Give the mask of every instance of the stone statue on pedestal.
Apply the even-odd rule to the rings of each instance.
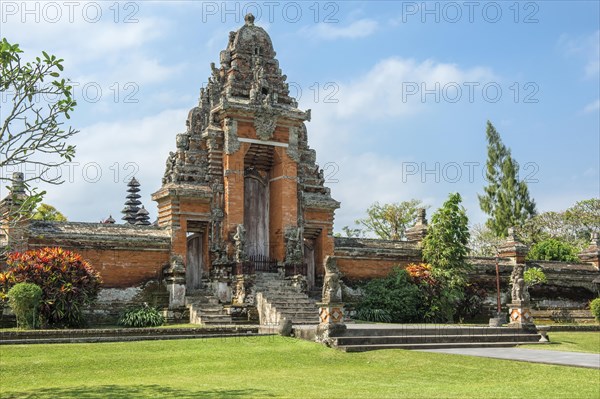
[[[339,271],[336,263],[335,258],[328,256],[325,262],[325,272],[323,288],[322,295],[322,303],[340,303],[342,300],[342,291],[340,282]]]
[[[524,277],[524,266],[519,264],[515,265],[511,274],[511,298],[513,303],[519,303],[526,302],[527,297],[526,292],[526,287]]]
[[[346,329],[344,322],[344,312],[342,300],[342,292],[339,272],[335,258],[331,256],[327,256],[325,260],[325,272],[322,296],[322,302],[317,304],[319,307],[320,324],[317,326],[316,341],[328,346],[335,346],[336,337],[343,335]]]
[[[242,263],[245,259],[244,249],[245,241],[245,236],[246,232],[244,226],[241,224],[239,224],[236,229],[236,233],[234,234],[233,239],[235,243],[235,259],[236,263]]]

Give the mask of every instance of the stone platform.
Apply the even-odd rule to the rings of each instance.
[[[152,340],[191,339],[208,338],[241,337],[261,335],[273,335],[266,333],[259,333],[258,326],[239,326],[229,325],[225,326],[202,328],[124,328],[102,329],[77,329],[45,330],[0,331],[0,345],[23,344],[75,343],[117,342]]]
[[[432,349],[457,348],[508,347],[513,347],[520,344],[538,344],[542,335],[519,329],[504,327],[494,327],[472,326],[437,324],[347,324],[347,329],[341,336],[333,337],[333,346],[347,352],[359,352],[383,349]],[[316,327],[307,326],[303,328],[295,326],[294,333],[296,337],[312,340],[316,331]]]

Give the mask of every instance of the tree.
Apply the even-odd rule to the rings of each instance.
[[[33,220],[54,221],[58,221],[60,222],[67,221],[67,218],[53,206],[47,204],[41,203],[37,208],[34,213],[32,217]]]
[[[527,183],[518,179],[519,166],[512,158],[510,150],[502,142],[500,136],[489,120],[487,124],[486,135],[488,143],[487,149],[488,155],[486,166],[486,177],[488,184],[484,189],[484,195],[478,195],[481,209],[490,216],[485,225],[499,237],[506,237],[508,233],[508,228],[522,225],[530,218],[536,214],[535,202],[530,198]]]
[[[0,183],[9,182],[13,185],[9,211],[10,223],[7,227],[14,227],[24,218],[30,217],[32,212],[41,201],[45,192],[31,187],[29,182],[37,179],[54,184],[63,183],[60,173],[47,173],[53,168],[59,167],[66,162],[71,161],[75,153],[75,147],[67,144],[67,140],[78,132],[72,128],[64,129],[64,119],[68,119],[76,104],[72,96],[72,86],[60,76],[63,60],[44,52],[29,63],[22,59],[22,51],[17,44],[10,44],[5,37],[0,43],[0,95],[2,99],[2,115],[4,119],[0,123],[0,170],[21,170],[26,166],[28,173],[27,177],[22,173],[0,174]],[[5,256],[11,249],[7,246],[0,248],[0,257]],[[3,229],[2,234],[10,239],[10,229]]]
[[[351,228],[348,226],[344,226],[342,229],[343,233],[339,233],[339,232],[334,234],[335,237],[359,238],[364,236],[364,233],[361,229],[357,228]]]
[[[565,216],[566,220],[576,225],[577,234],[581,237],[586,239],[589,241],[592,233],[600,233],[600,198],[593,198],[591,199],[576,202],[574,205],[565,212]]]
[[[527,256],[527,260],[541,260],[550,261],[573,262],[579,262],[579,259],[577,255],[577,250],[574,246],[556,239],[550,238],[543,241],[539,242],[532,246]]]
[[[48,174],[49,170],[72,160],[75,153],[75,147],[67,144],[67,140],[78,132],[70,127],[65,130],[63,118],[69,119],[76,103],[72,96],[72,86],[64,79],[59,78],[63,68],[63,60],[42,51],[42,57],[36,57],[34,61],[26,62],[21,58],[23,52],[17,44],[11,44],[4,37],[0,45],[0,94],[3,98],[2,113],[5,117],[0,128],[0,168],[4,170],[17,170],[27,165],[33,165],[26,170],[36,170],[25,178],[25,183],[36,179],[55,184],[62,183],[61,176],[54,173]],[[0,180],[12,180],[11,176],[0,176]]]
[[[373,203],[367,210],[367,218],[356,220],[356,223],[364,226],[368,232],[372,232],[381,239],[394,240],[400,240],[405,238],[405,233],[406,229],[415,223],[418,209],[423,207],[422,201],[413,199],[411,200],[398,203],[384,204],[382,205],[377,202]]]
[[[470,235],[468,227],[468,219],[465,208],[461,205],[462,199],[459,193],[452,193],[442,207],[437,210],[432,216],[428,232],[423,241],[423,259],[435,269],[446,271],[454,275],[458,278],[465,275],[469,269],[469,265],[466,261],[469,251],[468,246]]]
[[[496,256],[498,248],[502,241],[486,225],[476,224],[471,227],[469,244],[470,254],[474,256],[491,257]]]
[[[443,287],[440,291],[436,310],[440,317],[448,321],[452,321],[457,310],[457,306],[464,298],[464,292],[467,276],[470,266],[466,259],[469,253],[468,245],[470,236],[468,228],[468,220],[465,208],[461,205],[462,199],[459,193],[449,194],[448,200],[432,216],[428,232],[423,241],[423,256],[425,261],[431,265],[433,276],[440,281]]]
[[[557,240],[575,247],[578,252],[583,250],[589,246],[591,235],[595,232],[600,232],[600,199],[594,198],[576,202],[573,206],[564,211],[557,212],[551,211],[538,214],[517,229],[519,235],[525,244],[532,246],[543,241],[551,238]]]

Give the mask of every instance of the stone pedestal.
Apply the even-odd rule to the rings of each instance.
[[[506,324],[506,315],[503,313],[495,313],[494,316],[489,319],[489,327],[501,327],[505,322]]]
[[[534,322],[529,305],[529,303],[523,302],[514,302],[509,305],[509,322],[508,326],[512,328],[518,328],[528,330],[535,330],[535,326]]]
[[[316,337],[316,341],[324,344],[328,346],[332,346],[334,337],[338,337],[344,333],[347,327],[344,323],[344,307],[343,303],[318,303],[320,323],[317,327]]]
[[[185,270],[181,256],[172,256],[170,267],[165,272],[165,281],[169,295],[169,309],[177,309],[185,307],[186,285]]]

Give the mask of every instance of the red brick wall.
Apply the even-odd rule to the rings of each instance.
[[[83,249],[75,247],[70,247],[62,245],[58,242],[29,242],[29,248],[33,249],[46,246],[60,246],[66,249],[72,250],[78,253],[91,264],[93,268],[99,272],[103,280],[102,288],[125,288],[139,285],[158,277],[163,267],[169,263],[169,249],[158,250],[102,248],[100,244],[98,248],[89,248]]]
[[[362,280],[385,277],[391,272],[394,267],[399,266],[404,268],[413,261],[403,260],[391,260],[371,258],[363,259],[355,259],[348,257],[336,257],[339,270],[343,273],[344,277],[350,280]]]

